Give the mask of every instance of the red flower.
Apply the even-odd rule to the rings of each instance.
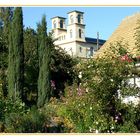
[[[130,56],[126,55],[128,54],[121,56],[121,61],[130,62],[132,62],[132,59],[128,57]]]

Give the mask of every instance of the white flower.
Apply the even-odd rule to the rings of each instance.
[[[92,128],[90,127],[89,126],[89,131],[92,132]]]
[[[90,66],[89,64],[88,68],[92,67]]]
[[[134,59],[136,56],[136,54],[133,54]]]
[[[82,78],[82,72],[79,72],[79,73],[78,77],[81,78]]]
[[[80,80],[82,77],[83,76],[79,74],[78,78],[79,76]]]
[[[98,122],[95,123],[98,124]]]
[[[111,129],[114,129],[114,126],[112,126]]]
[[[86,92],[88,92],[88,88],[86,88]]]
[[[110,79],[111,82],[113,82],[113,79]]]
[[[95,133],[99,133],[98,129],[97,131],[96,129]]]
[[[90,110],[92,110],[92,107],[90,107]]]

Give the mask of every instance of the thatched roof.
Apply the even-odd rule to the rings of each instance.
[[[101,48],[96,54],[95,57],[101,57],[105,56],[105,54],[113,55],[114,54],[109,54],[110,52],[110,43],[113,43],[117,41],[121,41],[125,44],[127,43],[128,45],[126,47],[127,51],[131,54],[132,54],[133,57],[140,56],[140,52],[138,52],[138,50],[135,44],[135,39],[134,35],[136,31],[136,27],[138,26],[137,22],[138,22],[139,19],[140,21],[140,13],[137,13],[131,16],[129,16],[122,20],[121,24],[118,27],[113,33],[111,36]]]

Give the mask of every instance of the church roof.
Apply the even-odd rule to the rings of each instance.
[[[140,55],[140,51],[139,53],[137,46],[135,44],[135,35],[136,29],[138,26],[137,22],[138,22],[139,19],[140,21],[140,13],[137,13],[131,16],[129,16],[122,20],[122,21],[118,27],[113,33],[110,37],[98,52],[96,53],[95,57],[103,57],[108,54],[111,55],[110,48],[111,48],[110,44],[114,44],[115,42],[122,41],[123,44],[128,44],[125,49],[133,56],[131,57],[136,57]]]
[[[55,16],[56,17],[52,17],[51,19],[58,18],[63,19],[67,19],[65,17]]]
[[[75,10],[73,11],[71,11],[66,14],[68,14],[74,12],[83,14],[84,12],[79,11]]]
[[[86,42],[88,43],[92,43],[97,44],[97,38],[93,38],[85,37]],[[106,41],[106,40],[99,39],[99,45],[103,45]]]

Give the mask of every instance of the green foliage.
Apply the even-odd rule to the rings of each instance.
[[[41,51],[39,47],[41,39],[41,33],[40,35],[41,29],[41,27],[39,23],[37,34],[36,33],[33,29],[29,28],[28,27],[25,31],[24,29],[24,47],[25,57],[24,61],[25,67],[25,75],[24,96],[24,102],[25,100],[26,104],[31,105],[36,104],[37,96],[37,81],[38,77],[39,65],[38,63],[41,63],[42,59]],[[54,81],[55,85],[54,86],[56,87],[52,87],[52,96],[57,97],[57,98],[64,94],[65,84],[72,84],[76,77],[77,76],[74,68],[78,62],[77,60],[73,58],[69,55],[61,48],[57,46],[54,45],[53,42],[51,34],[50,33],[47,37],[48,43],[49,41],[51,51],[50,52],[50,56],[51,60],[50,65],[51,81]],[[41,55],[40,56],[38,59],[38,55]]]
[[[11,98],[4,98],[4,97],[2,94],[0,97],[0,132],[13,133],[25,133],[29,132],[32,133],[39,132],[37,133],[44,132],[48,132],[48,125],[51,123],[49,122],[50,118],[45,113],[39,110],[35,107],[33,107],[30,109],[25,106],[25,103],[24,103],[20,100],[17,99],[16,101]]]
[[[30,133],[39,132],[37,133],[41,132],[45,132],[45,130],[47,126],[46,126],[48,122],[48,118],[46,117],[44,113],[41,112],[35,108],[31,108],[31,112],[30,110],[26,115],[25,114],[23,120],[22,125],[24,129],[24,131],[22,132],[28,133],[26,132]]]
[[[24,79],[25,77],[24,82],[25,80],[24,85],[24,94],[23,99],[26,103],[27,104],[29,105],[36,104],[37,96],[37,88],[38,72],[39,68],[38,61],[38,57],[37,40],[37,35],[35,31],[31,28],[26,28],[24,31],[24,55],[25,53],[24,58],[24,70],[25,68],[24,75]]]
[[[4,98],[1,90],[0,93],[0,123],[4,118],[4,112],[3,114],[5,106],[4,102]]]
[[[65,52],[62,48],[55,46],[51,34],[47,35],[46,19],[43,15],[42,22],[38,24],[37,32],[31,28],[27,28],[23,31],[22,9],[19,7],[14,9],[14,16],[12,21],[12,8],[1,8],[3,12],[0,16],[0,58],[0,72],[1,76],[0,83],[0,132],[28,133],[27,132],[33,133],[48,132],[73,132],[92,133],[105,132],[109,133],[116,132],[135,132],[140,129],[139,105],[132,104],[126,104],[122,102],[122,99],[128,96],[132,96],[139,95],[139,88],[134,85],[128,84],[128,79],[132,77],[134,73],[134,67],[135,63],[132,58],[126,50],[128,45],[121,42],[117,42],[113,44],[110,44],[110,56],[106,56],[102,58],[83,60],[73,58]],[[139,20],[138,22],[138,26],[135,33],[136,41],[136,46],[139,47]],[[8,97],[4,96],[6,92],[7,82],[6,74],[8,61],[9,61],[8,68],[8,85],[9,95]],[[8,48],[9,46],[9,59],[7,60]],[[25,77],[25,81],[24,83],[23,72]],[[24,95],[23,92],[23,82],[24,84]],[[11,20],[13,24],[9,24]]]
[[[21,124],[22,120],[21,119],[26,111],[25,105],[22,101],[18,100],[14,101],[10,99],[6,99],[5,102],[4,117],[5,115],[4,120],[4,124],[5,130],[3,131],[8,132],[22,132],[21,128]]]
[[[22,115],[19,113],[14,113],[8,114],[10,115],[6,117],[5,125],[6,129],[5,130],[6,132],[27,133],[33,133],[37,132],[35,133],[46,132],[44,131],[48,129],[45,129],[48,122],[48,120],[47,120],[45,115],[35,108],[32,108],[32,109],[28,111]]]
[[[19,119],[18,119],[21,115],[22,117],[25,112],[26,112],[26,108],[24,103],[20,100],[13,101],[11,98],[5,98],[2,94],[0,97],[0,121],[1,125],[0,132],[15,132],[16,128],[17,127],[13,127],[17,124],[20,124],[17,122],[21,120]]]
[[[6,73],[8,65],[8,41],[9,29],[10,21],[12,20],[13,10],[11,7],[1,7],[0,10],[1,10],[0,15],[0,22],[1,20],[0,29],[0,51],[1,49],[0,54],[0,79],[2,86],[2,92],[6,97],[7,93],[7,75]]]
[[[129,55],[125,61],[122,58],[125,54],[121,52],[125,50],[119,47],[123,47],[118,45],[118,50],[116,55],[113,59],[109,57],[86,61],[78,65],[79,73],[79,80],[80,78],[79,84],[73,86],[68,89],[66,96],[62,101],[57,110],[58,114],[68,129],[69,132],[110,132],[108,133],[115,132],[136,132],[137,128],[135,124],[136,118],[136,114],[133,114],[135,106],[131,106],[125,107],[125,104],[122,104],[121,98],[119,97],[122,93],[123,96],[137,95],[139,91],[134,86],[127,84],[127,81],[132,75],[131,71],[133,66],[133,62],[128,61]],[[72,94],[71,92],[72,89]]]
[[[59,97],[64,95],[64,91],[65,87],[66,84],[70,85],[76,80],[77,74],[75,70],[75,67],[78,62],[76,58],[73,58],[69,55],[61,48],[57,46],[52,45],[51,50],[51,80],[55,82],[55,86],[53,90],[53,96],[58,98]]]
[[[11,30],[11,31],[9,39],[9,62],[8,66],[9,66],[8,70],[9,78],[8,76],[9,84],[8,82],[9,87],[8,91],[10,96],[15,99],[17,98],[21,98],[23,93],[24,74],[24,55],[23,38],[23,21],[22,8],[20,7],[16,8],[15,7],[13,19]]]
[[[50,54],[51,48],[50,48],[52,44],[50,43],[52,43],[49,37],[47,37],[46,29],[47,31],[46,24],[46,17],[44,16],[43,15],[42,22],[38,28],[40,28],[39,37],[40,41],[39,41],[40,43],[38,47],[39,61],[39,69],[38,86],[38,96],[37,105],[38,107],[42,107],[46,102],[48,102],[51,96],[51,82],[50,75],[51,77],[50,72],[50,59],[51,61]]]

